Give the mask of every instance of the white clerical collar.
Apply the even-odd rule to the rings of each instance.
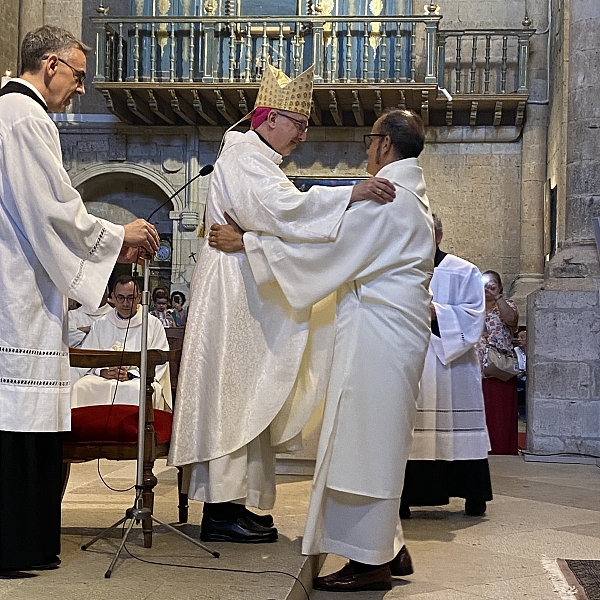
[[[136,327],[141,326],[142,322],[142,307],[139,305],[136,314],[131,317],[131,319],[127,318],[122,318],[118,313],[116,308],[109,312],[106,316],[117,328],[121,329],[132,328]]]

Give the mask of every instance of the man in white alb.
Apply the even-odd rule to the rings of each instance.
[[[0,90],[0,289],[5,299],[0,327],[0,571],[56,568],[60,561],[60,511],[62,459],[62,432],[70,429],[70,391],[67,334],[67,297],[87,306],[98,307],[116,260],[133,263],[139,257],[137,246],[151,253],[157,251],[159,238],[155,228],[141,219],[122,227],[89,215],[78,192],[72,186],[63,165],[58,131],[48,112],[64,112],[74,96],[84,94],[87,47],[64,29],[46,26],[26,34],[21,47],[21,77],[11,81]],[[28,310],[23,312],[23,298],[28,301]]]
[[[317,310],[292,308],[277,285],[257,288],[245,253],[224,254],[205,244],[201,249],[191,286],[191,297],[179,376],[169,463],[190,468],[189,498],[204,502],[201,535],[203,541],[250,542],[274,542],[278,536],[271,516],[252,513],[247,507],[270,509],[275,501],[275,451],[292,451],[300,446],[300,433],[324,394],[331,357],[334,304]],[[279,167],[281,161],[306,139],[312,97],[313,67],[291,81],[281,71],[267,65],[252,116],[252,129],[244,134],[234,131],[226,134],[223,147],[212,174],[206,210],[206,224],[225,223],[226,212],[246,229],[266,232],[294,242],[325,241],[335,238],[346,210],[352,202],[373,198],[386,202],[393,199],[394,190],[390,183],[378,177],[351,187],[328,188],[316,185],[307,192],[299,192]]]
[[[412,112],[395,109],[378,118],[366,140],[369,173],[391,180],[396,190],[395,200],[388,204],[361,203],[347,210],[333,242],[293,243],[259,233],[245,232],[243,241],[258,289],[277,282],[295,310],[304,310],[337,290],[337,315],[334,350],[310,503],[302,549],[304,554],[334,553],[351,559],[341,571],[314,580],[315,589],[333,591],[391,590],[391,576],[412,574],[411,560],[405,547],[399,513],[405,467],[411,445],[418,389],[430,335],[429,282],[433,267],[434,245],[433,224],[421,168],[416,163],[424,144],[424,127],[419,117]],[[216,248],[223,228],[215,225],[211,230]]]
[[[420,387],[414,438],[406,473],[400,512],[402,518],[410,518],[410,506],[435,505],[448,504],[451,497],[465,498],[465,513],[471,516],[480,516],[486,511],[486,502],[492,499],[491,481],[487,456],[490,446],[485,417],[480,367],[475,346],[483,330],[485,315],[484,289],[480,271],[470,262],[442,251],[439,247],[443,234],[441,219],[434,217],[437,247],[431,289],[433,296],[431,307],[432,317],[432,333]]]

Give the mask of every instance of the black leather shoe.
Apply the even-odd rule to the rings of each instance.
[[[467,500],[465,502],[465,514],[469,516],[481,516],[485,514],[486,510],[486,502],[471,501]]]
[[[414,571],[411,558],[405,546],[403,546],[393,560],[389,564],[392,576],[404,576],[411,575]]]
[[[274,521],[272,515],[268,514],[264,515],[259,515],[254,513],[245,507],[244,508],[244,515],[257,524],[263,527],[270,528],[274,526]]]
[[[401,519],[410,519],[411,517],[411,511],[409,506],[406,506],[401,504],[400,508],[399,513]]]
[[[339,571],[323,577],[318,577],[313,580],[313,588],[317,590],[336,592],[344,592],[367,591],[390,590],[392,586],[391,574],[389,564],[379,565],[373,565],[373,569],[363,572],[357,572],[355,563],[350,562]]]
[[[239,516],[234,520],[220,520],[204,515],[201,524],[201,531],[200,540],[206,542],[223,542],[246,543],[266,543],[275,542],[278,536],[277,529],[264,527],[254,522],[245,516]]]

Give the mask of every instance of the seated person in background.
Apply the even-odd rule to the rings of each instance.
[[[100,306],[96,310],[83,306],[68,312],[69,338],[69,346],[73,348],[80,347],[90,330],[92,324],[99,318],[110,312],[113,308],[107,303],[109,293],[108,286],[105,290]]]
[[[139,305],[141,298],[139,290],[133,278],[128,275],[122,275],[115,280],[112,297],[115,303],[115,308],[99,319],[91,326],[90,332],[82,345],[82,349],[95,349],[121,351],[139,351],[141,347],[142,319],[142,310]],[[91,405],[108,404],[139,404],[139,372],[136,367],[124,365],[120,367],[100,368],[88,371],[77,369],[81,377],[78,381],[72,378],[72,388],[71,403],[72,408]],[[154,387],[154,408],[171,409],[171,390],[168,363],[156,368]],[[148,349],[156,349],[169,350],[167,339],[161,322],[149,314],[148,321]]]
[[[171,312],[174,320],[177,327],[184,327],[186,323],[187,319],[187,306],[185,309],[184,306],[186,301],[186,297],[182,292],[178,291],[174,291],[171,295],[171,304],[172,308]]]
[[[169,299],[168,293],[162,288],[156,288],[153,293],[153,308],[150,312],[150,314],[157,318],[165,328],[171,328],[177,326],[173,318],[171,311],[168,309]]]

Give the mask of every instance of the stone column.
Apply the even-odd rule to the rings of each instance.
[[[519,323],[524,326],[527,322],[526,297],[532,292],[540,288],[543,283],[544,261],[544,186],[547,176],[548,78],[547,60],[548,46],[548,33],[543,33],[549,22],[547,0],[534,0],[527,3],[530,12],[523,21],[524,27],[530,24],[537,29],[537,34],[531,37],[528,71],[529,77],[530,101],[527,106],[522,142],[522,158],[519,274],[515,281],[512,298],[517,304],[520,316]]]
[[[568,63],[568,101],[566,125],[566,140],[565,207],[559,207],[564,215],[564,234],[559,250],[549,265],[549,276],[541,290],[529,296],[528,305],[530,315],[528,401],[528,449],[536,453],[600,454],[600,307],[598,301],[598,280],[600,269],[591,226],[591,218],[600,215],[600,105],[598,98],[600,91],[600,5],[590,0],[570,0],[565,6],[565,28],[568,22],[568,43],[565,47],[566,56],[557,58]]]

